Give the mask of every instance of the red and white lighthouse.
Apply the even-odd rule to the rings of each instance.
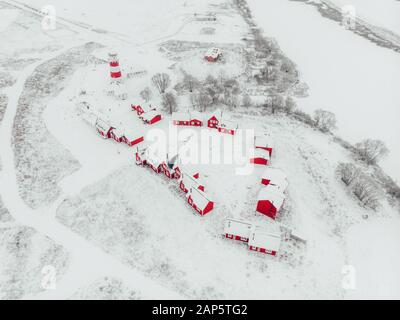
[[[110,73],[112,80],[120,80],[121,76],[121,71],[119,63],[118,55],[115,53],[109,53],[109,57]]]

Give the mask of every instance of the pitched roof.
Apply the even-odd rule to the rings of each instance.
[[[268,135],[262,135],[258,136],[255,136],[255,144],[254,142],[255,147],[273,148],[274,144],[274,142],[272,138]]]
[[[281,232],[278,224],[273,223],[269,223],[261,226],[253,226],[250,236],[248,244],[249,246],[253,246],[273,251],[279,251],[281,240]]]
[[[152,104],[143,104],[145,105],[140,105],[140,106],[145,113],[149,112],[149,111],[157,109],[154,107],[150,105]]]
[[[124,136],[124,130],[119,128],[115,128],[114,130],[113,128],[113,133],[116,137],[120,138],[120,137]]]
[[[142,137],[144,135],[140,132],[142,131],[136,131],[128,129],[125,129],[124,131],[124,135],[128,141],[132,141]]]
[[[260,190],[260,191],[257,198],[257,201],[264,201],[266,200],[271,202],[276,208],[280,208],[285,200],[285,196],[280,188],[276,186],[272,185],[268,185],[264,187]]]
[[[201,186],[201,180],[193,177],[193,174],[187,173],[187,171],[183,171],[181,180],[182,180],[187,190],[188,189],[193,188],[197,188],[200,184]]]
[[[142,116],[144,120],[150,120],[154,118],[156,116],[161,114],[155,110],[153,110],[151,111],[145,112]]]
[[[92,126],[96,126],[97,121],[98,117],[96,114],[89,112],[86,112],[82,113],[82,115],[83,120],[85,120],[88,124]]]
[[[212,47],[214,48],[210,48],[206,53],[206,56],[210,56],[216,58],[221,52],[222,51],[218,48],[216,47]]]
[[[187,196],[191,196],[192,199],[194,203],[199,209],[203,210],[205,209],[207,205],[211,200],[208,199],[205,193],[196,188],[191,188]]]
[[[172,120],[183,121],[190,121],[190,114],[187,112],[173,112],[172,115]]]
[[[227,218],[225,225],[224,233],[226,234],[230,234],[242,237],[249,238],[252,228],[252,224],[241,220],[231,219],[232,218]]]
[[[266,168],[262,175],[262,179],[265,179],[270,180],[270,183],[277,186],[281,189],[284,190],[287,188],[288,184],[287,177],[285,173],[282,170],[275,168],[268,167],[270,168]]]
[[[254,151],[254,158],[261,158],[269,160],[270,158],[269,153],[268,151],[263,149],[255,148]]]
[[[104,132],[108,132],[112,127],[104,120],[100,118],[97,118],[96,125],[97,128]]]

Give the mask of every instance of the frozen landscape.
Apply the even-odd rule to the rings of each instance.
[[[400,299],[400,153],[398,120],[400,116],[400,1],[284,0],[115,0],[112,5],[99,1],[0,0],[0,299]],[[226,230],[229,220],[251,225],[251,235],[234,241]],[[280,245],[255,246],[258,227],[274,231]],[[350,27],[343,24],[341,7],[353,5],[357,16]],[[284,172],[284,186],[263,181],[267,172]],[[282,204],[260,197],[267,187],[277,190],[272,196],[285,199]],[[172,151],[151,154],[158,136]],[[209,213],[194,200],[197,193],[214,206]],[[250,133],[250,148],[238,148],[248,140],[236,143],[242,134]],[[264,199],[271,202],[277,213],[261,212]],[[267,139],[268,152],[258,146],[254,134]],[[215,128],[206,121],[214,115],[219,121]],[[194,183],[185,194],[181,183]],[[166,177],[172,169],[176,178]],[[170,162],[176,153],[180,161]],[[199,127],[192,120],[201,119]]]

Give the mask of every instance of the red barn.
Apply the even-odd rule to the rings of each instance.
[[[205,215],[210,212],[213,208],[214,202],[207,198],[206,194],[202,191],[198,189],[192,187],[187,195],[187,200],[190,205],[201,215]]]
[[[219,132],[228,134],[233,135],[234,135],[238,128],[238,124],[234,122],[226,120],[222,120],[216,127]]]
[[[250,159],[250,163],[261,165],[268,165],[270,158],[268,151],[261,149],[256,149],[254,150],[254,154]]]
[[[202,126],[203,124],[203,116],[200,112],[196,111],[191,111],[190,114],[190,125],[193,126]]]
[[[126,130],[122,141],[126,143],[129,146],[133,146],[139,143],[144,141],[144,136],[142,133],[134,132],[130,130]]]
[[[181,172],[181,177],[179,186],[181,190],[185,192],[186,194],[192,188],[196,188],[202,191],[204,191],[204,185],[200,182],[199,177],[199,173],[191,174],[190,174],[186,172]]]
[[[150,103],[149,105],[145,105],[141,106],[142,105],[137,105],[135,110],[136,110],[138,116],[140,116],[145,113],[156,110],[155,106],[154,108]]]
[[[215,47],[209,49],[205,54],[204,58],[208,61],[210,62],[214,62],[218,60],[218,59],[222,54],[220,49]]]
[[[283,191],[285,191],[288,185],[287,177],[286,175],[282,170],[274,168],[267,168],[263,173],[262,175],[261,182],[263,185],[272,185],[276,186],[282,190]]]
[[[132,110],[137,112],[138,107],[141,107],[138,105],[131,104],[131,108]]]
[[[155,110],[151,111],[150,111],[143,114],[141,116],[144,122],[148,124],[153,124],[161,120],[162,118],[160,113]]]
[[[269,225],[258,226],[254,226],[251,233],[249,238],[248,245],[250,250],[255,251],[274,256],[276,256],[279,251],[281,242],[281,233],[279,225],[275,224],[267,224]]]
[[[275,219],[279,211],[282,207],[285,199],[285,196],[282,191],[276,186],[269,185],[263,188],[262,188],[258,195],[256,211],[269,217]]]
[[[186,112],[175,112],[173,113],[172,114],[172,123],[175,125],[190,125],[190,114]]]
[[[233,219],[228,218],[225,225],[224,234],[226,238],[240,241],[244,242],[248,242],[250,237],[250,234],[252,229],[252,225],[249,223],[244,221]]]
[[[110,135],[112,139],[113,139],[117,142],[125,142],[124,131],[116,128],[112,130]]]
[[[111,138],[111,133],[114,128],[106,122],[103,120],[99,118],[97,118],[96,123],[96,128],[100,135],[105,139]]]
[[[222,112],[218,109],[208,115],[207,126],[210,128],[217,128],[217,127],[220,122],[222,118]]]
[[[270,158],[272,155],[272,154],[274,147],[273,139],[271,137],[267,136],[263,135],[265,136],[255,136],[255,143],[254,147],[257,149],[263,149],[269,152]]]

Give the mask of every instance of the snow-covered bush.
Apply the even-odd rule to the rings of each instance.
[[[355,145],[357,155],[358,155],[360,159],[364,161],[368,164],[375,164],[383,157],[387,155],[389,151],[384,142],[380,140],[366,139]]]
[[[283,110],[284,104],[284,98],[279,93],[273,92],[266,98],[266,100],[264,106],[266,110],[267,110],[271,113],[274,114],[282,110]]]
[[[289,96],[285,100],[284,106],[283,107],[286,114],[292,114],[296,108],[296,103],[293,98]]]
[[[248,94],[243,94],[242,97],[241,106],[244,107],[251,107],[253,104],[253,102],[251,98]]]
[[[376,185],[372,180],[372,179],[365,175],[363,175],[357,179],[351,184],[351,189],[353,193],[361,202],[365,207],[370,208],[376,210],[379,205],[380,194]]]
[[[152,92],[150,88],[148,87],[147,87],[143,89],[140,93],[141,98],[146,102],[147,102],[151,99],[152,95]]]
[[[177,110],[177,100],[175,94],[171,92],[167,92],[162,95],[162,105],[165,111],[171,114]]]
[[[336,126],[336,119],[335,114],[329,111],[319,109],[314,112],[314,116],[315,126],[320,130],[323,132],[328,132],[335,128]]]
[[[350,185],[357,179],[361,176],[361,169],[350,163],[339,163],[339,164],[336,169],[337,174],[344,183],[348,186]]]
[[[206,92],[202,91],[198,91],[198,92],[191,94],[190,97],[191,103],[194,109],[196,109],[202,112],[206,111],[213,103],[213,102],[211,98]]]
[[[182,81],[183,87],[191,93],[200,86],[200,81],[192,75],[185,73]]]

